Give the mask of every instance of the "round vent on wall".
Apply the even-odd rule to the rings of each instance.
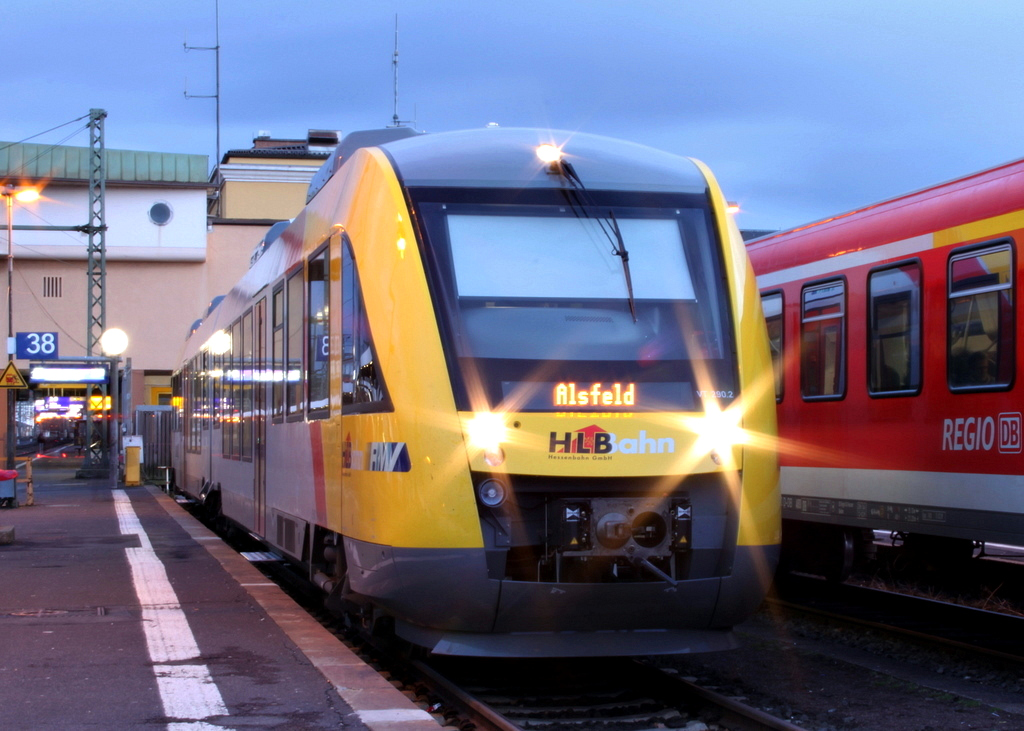
[[[155,224],[161,226],[166,225],[170,220],[172,216],[172,211],[169,205],[164,202],[157,202],[152,205],[148,214],[151,221]]]

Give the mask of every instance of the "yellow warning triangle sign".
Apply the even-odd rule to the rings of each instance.
[[[0,388],[27,389],[28,385],[15,365],[14,361],[10,361],[0,376]]]

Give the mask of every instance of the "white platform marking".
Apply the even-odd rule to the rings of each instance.
[[[202,663],[182,663],[201,658],[198,646],[162,563],[156,554],[125,492],[115,489],[113,496],[121,534],[138,536],[140,547],[126,549],[134,586],[142,611],[143,627],[165,714],[172,721],[167,729],[178,731],[220,728],[203,722],[205,718],[228,715],[227,708],[207,666]]]

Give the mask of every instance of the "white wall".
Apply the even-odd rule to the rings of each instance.
[[[105,239],[108,260],[168,261],[204,261],[206,254],[206,190],[201,188],[176,189],[165,187],[143,187],[123,188],[108,184],[105,197],[105,215],[108,228]],[[54,184],[45,189],[40,200],[30,203],[14,202],[14,224],[40,226],[82,226],[89,223],[88,189],[84,186],[62,186]],[[88,236],[84,233],[69,231],[17,231],[13,233],[15,258],[38,258],[87,259]],[[168,204],[172,214],[166,225],[156,225],[149,217],[150,208],[157,202]]]

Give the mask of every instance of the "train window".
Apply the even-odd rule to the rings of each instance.
[[[192,421],[190,412],[191,404],[191,365],[189,361],[183,365],[181,382],[182,396],[182,408],[181,413],[182,423],[182,427],[184,434],[184,442],[186,451],[192,451],[191,436],[191,423]]]
[[[251,309],[244,314],[241,324],[241,359],[239,373],[240,407],[240,421],[238,425],[240,448],[239,454],[243,460],[252,460],[253,383],[253,314]]]
[[[188,373],[188,404],[186,413],[189,419],[188,431],[189,435],[189,451],[198,453],[201,449],[201,439],[202,421],[200,409],[200,402],[202,395],[199,380],[201,368],[198,357],[194,357],[190,362]]]
[[[802,294],[801,345],[801,394],[806,399],[842,398],[845,391],[845,281],[838,280],[806,287]]]
[[[222,436],[223,452],[224,456],[237,459],[240,453],[240,446],[241,390],[242,352],[243,340],[240,320],[235,320],[230,329],[231,336],[230,365],[226,370],[225,377],[226,381],[225,389],[229,396],[226,402],[227,410],[227,417]]]
[[[222,352],[211,350],[210,357],[211,407],[211,421],[213,429],[220,429],[222,416],[223,354]]]
[[[342,244],[342,407],[344,412],[371,411],[389,407],[383,381],[379,372],[368,320],[366,316],[359,278],[351,252],[350,243],[346,236]]]
[[[777,402],[782,402],[784,381],[783,376],[783,296],[781,292],[762,295],[762,305],[766,321],[774,376],[775,393]]]
[[[182,398],[182,373],[179,371],[172,375],[171,382],[171,407],[172,405],[171,430],[175,433],[182,433],[182,426],[181,422],[182,418],[181,410]]]
[[[204,431],[210,429],[211,405],[209,388],[210,356],[208,352],[204,350],[199,356],[200,367],[199,374],[199,386],[200,390],[199,403],[201,427]]]
[[[324,248],[310,259],[308,265],[308,352],[307,356],[308,372],[308,402],[309,416],[313,418],[323,418],[328,415],[330,378],[329,295],[330,274],[328,249]]]
[[[703,196],[590,191],[583,203],[556,191],[494,191],[463,194],[441,189],[421,189],[415,193],[433,268],[430,274],[440,298],[438,310],[457,402],[462,409],[499,408],[538,412],[607,411],[610,404],[620,411],[695,411],[715,399],[726,405],[739,394],[726,282],[708,202]],[[579,383],[597,393],[603,384],[619,384],[629,395],[576,395]]]
[[[182,427],[184,434],[184,442],[186,451],[192,452],[191,426],[192,420],[190,411],[192,394],[191,383],[191,362],[186,362],[183,367],[181,376],[182,404],[181,416],[182,420]]]
[[[869,275],[868,290],[869,314],[868,388],[871,394],[905,394],[917,392],[921,385],[921,275],[919,263],[910,263],[873,272]]]
[[[268,380],[267,375],[266,305],[268,299],[264,296],[258,300],[254,309],[253,324],[253,364],[252,368],[253,390],[253,457],[259,459],[261,446],[265,441],[261,436],[265,431]]]
[[[220,360],[222,369],[219,404],[219,410],[221,423],[221,456],[226,456],[230,455],[231,421],[232,415],[231,411],[232,395],[231,388],[230,371],[232,366],[230,344],[232,339],[230,327],[226,328],[227,335],[226,348],[222,354]]]
[[[221,371],[218,408],[221,422],[221,455],[230,455],[231,404],[232,399],[230,375],[231,365],[231,333],[230,326],[224,329],[226,334],[224,349],[220,357]]]
[[[272,297],[273,305],[272,366],[272,401],[271,414],[274,421],[279,421],[283,418],[284,412],[284,295],[283,286],[278,286],[274,291]]]
[[[1007,387],[1012,383],[1014,342],[1013,277],[1013,258],[1010,243],[953,253],[949,261],[948,288],[948,336],[947,375],[950,388],[954,390],[980,390]]]
[[[303,335],[303,272],[301,268],[289,277],[286,284],[286,316],[285,351],[286,364],[285,373],[285,402],[286,416],[290,419],[302,417],[303,399],[302,361],[305,339]]]

